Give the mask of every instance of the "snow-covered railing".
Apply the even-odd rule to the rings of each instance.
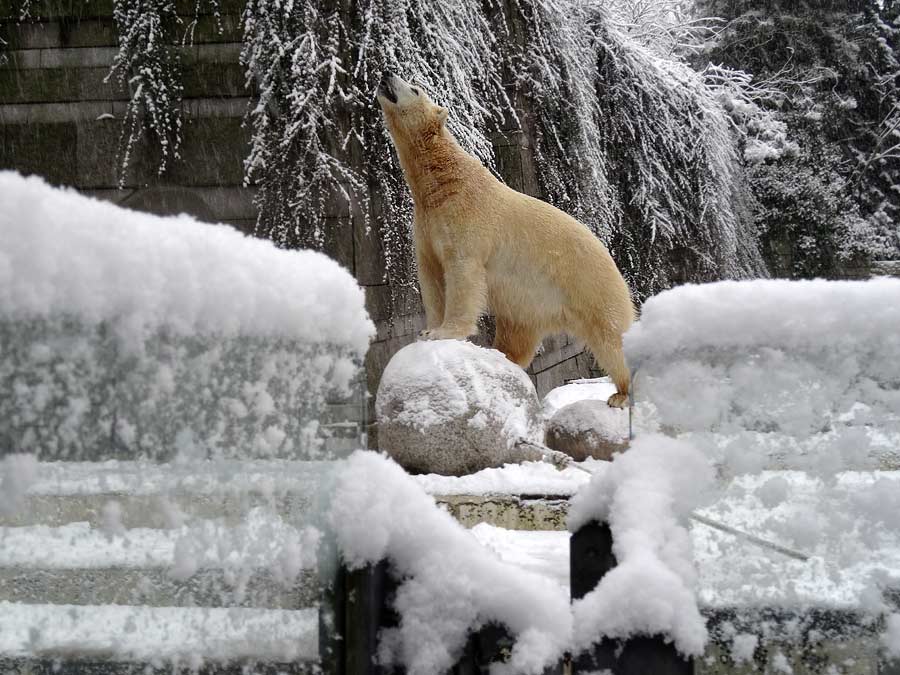
[[[8,172],[0,174],[0,397],[0,454],[31,453],[42,459],[265,457],[296,458],[322,457],[343,445],[358,446],[361,419],[353,414],[354,391],[373,326],[365,313],[363,293],[349,274],[325,256],[310,251],[281,251],[269,242],[246,237],[229,227],[201,224],[186,216],[164,218],[133,212]],[[351,402],[339,408],[340,419],[331,420],[329,402]],[[348,419],[351,439],[336,441]]]
[[[711,613],[724,612],[730,619],[708,629],[736,665],[760,655],[787,664],[780,645],[836,632],[831,624],[824,633],[813,617],[823,611],[846,617],[850,628],[866,627],[870,640],[881,641],[887,656],[899,656],[897,592],[900,549],[900,505],[896,481],[900,448],[900,280],[880,278],[862,282],[790,281],[725,282],[680,287],[651,298],[643,307],[641,319],[625,338],[626,354],[635,375],[635,443],[622,459],[647,444],[677,444],[715,469],[719,479],[710,502],[740,504],[741,508],[710,506],[695,513],[733,529],[730,534],[707,528],[696,538],[722,561],[713,578],[702,578],[703,595],[688,599]],[[610,518],[617,556],[644,551],[643,562],[657,558],[678,577],[691,562],[689,549],[667,560],[678,547],[662,528],[632,518],[665,496],[665,487],[681,473],[674,464],[669,479],[659,475],[656,488],[645,486],[642,500],[617,499],[636,487],[634,480],[619,484],[597,511]],[[681,482],[675,494],[699,492],[701,480]],[[669,497],[670,519],[678,512],[678,500]],[[615,471],[595,482],[609,484]],[[660,534],[655,545],[647,537]],[[641,480],[653,471],[649,464]],[[773,617],[787,617],[780,625]]]
[[[829,476],[841,470],[896,468],[900,452],[900,279],[881,278],[863,282],[781,281],[726,282],[683,286],[650,299],[644,306],[640,322],[626,335],[625,346],[632,369],[636,371],[636,420],[646,430],[662,430],[689,440],[728,474],[747,474],[767,468],[792,468]]]

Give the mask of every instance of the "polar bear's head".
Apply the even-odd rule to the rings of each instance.
[[[377,99],[382,109],[387,127],[396,142],[410,142],[420,137],[440,133],[447,118],[448,112],[446,108],[436,105],[420,87],[409,84],[395,75],[385,72],[377,90]]]

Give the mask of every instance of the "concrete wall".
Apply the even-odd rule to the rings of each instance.
[[[184,66],[184,138],[180,160],[163,176],[157,175],[158,149],[147,143],[138,146],[120,190],[116,159],[128,93],[114,83],[104,81],[117,48],[117,32],[112,16],[112,0],[31,0],[32,21],[18,22],[20,0],[0,0],[0,37],[6,41],[6,63],[0,66],[0,167],[41,175],[56,184],[73,186],[86,193],[131,208],[166,214],[186,211],[202,219],[223,222],[251,233],[256,216],[252,188],[242,187],[243,161],[248,152],[249,130],[243,127],[243,118],[252,94],[244,88],[245,75],[239,63],[242,0],[221,0],[221,31],[215,17],[201,14],[194,27],[194,44],[180,49]],[[373,394],[389,357],[425,326],[418,294],[412,289],[391,289],[383,282],[384,258],[381,242],[366,233],[360,213],[338,206],[329,216],[334,232],[326,251],[352,271],[366,291],[369,311],[377,326],[377,335],[366,361],[369,389]],[[499,172],[512,187],[540,197],[534,166],[527,101],[510,85],[510,94],[520,110],[521,127],[511,120],[494,134]],[[541,395],[568,379],[589,375],[590,359],[566,337],[549,338],[529,371]],[[510,40],[525,41],[524,32],[507,6],[502,11],[511,28]],[[195,0],[178,0],[179,11],[185,16],[182,32],[193,19]],[[344,12],[353,12],[351,0],[336,2]]]

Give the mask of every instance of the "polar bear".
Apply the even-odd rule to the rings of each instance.
[[[511,189],[495,178],[476,158],[463,151],[445,125],[449,110],[433,103],[421,88],[387,72],[378,86],[377,97],[414,201],[414,244],[427,325],[423,339],[465,339],[477,332],[477,321],[484,312],[491,311],[496,319],[495,347],[522,368],[529,366],[544,335],[566,332],[584,341],[618,388],[607,403],[617,408],[626,406],[631,378],[622,353],[622,336],[636,318],[630,291],[607,249],[585,225],[547,203]]]

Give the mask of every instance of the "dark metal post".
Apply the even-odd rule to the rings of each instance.
[[[662,636],[645,637],[641,636],[622,641],[603,638],[589,651],[576,655],[573,661],[573,673],[586,672],[608,669],[615,675],[692,675],[694,671],[692,659],[685,660],[676,650],[671,642],[667,643]],[[612,535],[608,525],[594,521],[584,526],[570,537],[570,571],[571,599],[582,599],[598,584],[604,575],[617,564],[612,549]]]
[[[359,570],[349,571],[342,566],[340,573],[342,578],[338,585],[344,597],[343,606],[343,666],[342,675],[387,675],[392,671],[376,665],[379,630],[398,625],[396,614],[389,606],[389,600],[397,585],[389,574],[387,561],[382,561],[375,565],[369,565]]]

